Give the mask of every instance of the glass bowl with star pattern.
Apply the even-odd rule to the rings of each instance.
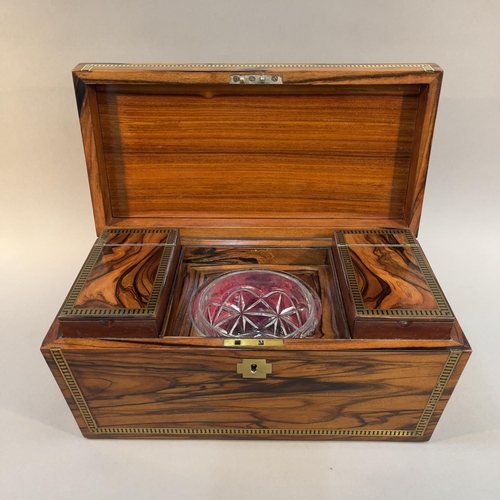
[[[262,269],[254,269],[230,272],[221,276],[199,288],[192,299],[190,310],[191,318],[196,328],[203,336],[212,337],[247,338],[303,338],[313,333],[321,317],[320,299],[314,290],[297,278],[285,273]]]

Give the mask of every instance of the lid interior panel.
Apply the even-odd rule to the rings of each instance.
[[[403,218],[411,165],[421,85],[386,86],[364,85],[339,89],[334,86],[312,86],[308,89],[247,89],[218,86],[216,90],[208,85],[189,86],[182,89],[167,86],[107,85],[97,87],[97,105],[112,215],[117,218],[185,217],[202,218],[272,218],[317,219],[354,218],[370,219],[385,218],[399,220]]]

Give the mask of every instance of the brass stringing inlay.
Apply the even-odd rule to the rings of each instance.
[[[373,69],[406,69],[419,68],[427,72],[433,72],[434,70],[430,64],[261,64],[257,63],[251,64],[175,64],[140,64],[90,63],[82,67],[81,71],[91,72],[95,68],[135,68],[144,69],[183,68],[229,69],[238,68],[291,68],[295,69],[308,68],[328,69],[333,68]]]
[[[98,426],[94,420],[89,408],[83,395],[63,354],[61,349],[51,349],[51,354],[73,397],[77,406],[89,429],[93,432],[97,432]]]
[[[422,437],[430,421],[435,409],[452,374],[461,356],[461,350],[451,350],[441,373],[438,379],[416,428],[412,430],[374,430],[352,429],[271,429],[207,428],[134,427],[99,427],[93,417],[86,401],[60,348],[50,348],[51,354],[90,432],[98,434],[152,435],[252,435],[325,436],[402,437]]]
[[[439,286],[433,276],[428,266],[417,242],[413,235],[409,230],[403,229],[385,229],[383,230],[346,230],[337,232],[338,250],[344,264],[347,279],[357,314],[363,316],[393,316],[444,317],[453,318],[453,314]],[[353,263],[349,251],[349,245],[345,240],[344,234],[404,234],[409,244],[403,245],[396,245],[410,247],[413,254],[422,274],[439,309],[366,309],[364,303],[357,281]]]
[[[163,245],[171,245],[175,244],[177,237],[177,230],[169,229],[131,229],[125,228],[127,229],[114,229],[104,230],[96,243],[106,245],[107,237],[112,234],[133,234],[156,233],[154,234],[163,233],[167,233],[167,241]]]
[[[177,230],[153,229],[110,229],[103,232],[96,242],[73,286],[59,314],[63,316],[80,316],[115,317],[124,315],[127,316],[141,314],[151,315],[155,313],[158,300],[161,289],[170,261],[173,247],[177,238]],[[74,307],[75,302],[86,283],[88,278],[107,243],[107,237],[111,234],[137,234],[139,233],[167,233],[167,242],[158,246],[164,246],[164,247],[151,292],[146,307],[142,308],[92,309],[83,308],[79,309]]]

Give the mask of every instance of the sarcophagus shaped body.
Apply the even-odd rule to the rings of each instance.
[[[75,67],[74,78],[98,238],[42,345],[42,351],[85,437],[239,437],[311,439],[384,439],[417,441],[429,439],[472,351],[415,237],[418,229],[442,72],[435,64],[353,65],[136,65],[86,64]]]

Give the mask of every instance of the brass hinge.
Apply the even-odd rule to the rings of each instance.
[[[232,75],[230,78],[229,83],[232,84],[283,84],[283,77],[278,75],[266,75],[262,74],[260,75]]]

